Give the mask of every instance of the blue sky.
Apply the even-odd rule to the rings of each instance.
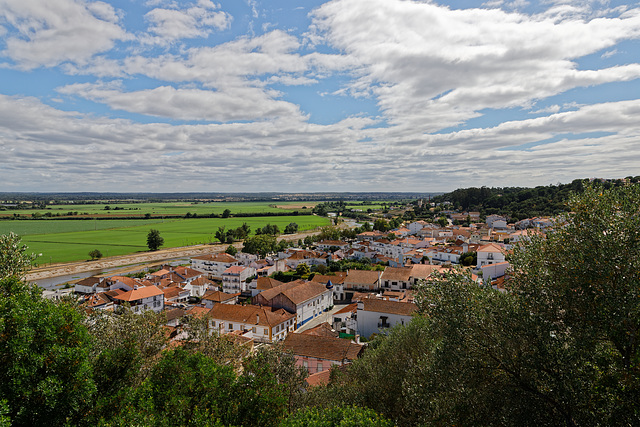
[[[82,0],[0,0],[0,191],[230,191],[447,191],[466,186],[532,186],[568,182],[576,178],[640,176],[640,3],[605,0],[423,1],[373,0],[295,1],[208,1],[122,0],[109,2]]]

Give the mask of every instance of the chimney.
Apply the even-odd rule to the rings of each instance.
[[[256,314],[256,324],[259,324],[260,320],[259,314]]]

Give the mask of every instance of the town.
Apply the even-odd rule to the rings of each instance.
[[[211,334],[230,334],[251,347],[279,342],[296,357],[297,365],[308,370],[310,383],[327,382],[330,366],[349,364],[363,352],[367,341],[397,325],[408,324],[416,310],[413,291],[416,284],[458,266],[468,269],[476,283],[504,291],[504,280],[509,268],[506,255],[512,246],[535,235],[543,235],[554,223],[551,218],[532,218],[510,223],[505,216],[489,215],[480,223],[480,213],[441,210],[448,222],[445,226],[421,220],[406,222],[395,229],[363,231],[351,238],[302,242],[302,247],[291,247],[264,257],[242,252],[208,254],[192,257],[189,265],[164,265],[139,277],[130,277],[119,275],[84,278],[69,289],[45,292],[45,296],[56,298],[73,292],[88,311],[120,314],[124,310],[140,313],[149,310],[166,315],[166,327],[172,341],[179,342],[186,337],[187,317],[205,317]],[[355,262],[369,269],[348,268],[344,271],[331,271],[342,263]],[[452,224],[467,221],[467,227]]]

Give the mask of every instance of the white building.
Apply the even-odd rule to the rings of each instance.
[[[127,302],[129,305],[131,310],[135,313],[141,313],[148,310],[151,310],[155,312],[161,312],[164,308],[164,292],[154,285],[150,286],[140,287],[136,285],[133,290],[126,292],[114,297],[114,303],[123,307]]]
[[[210,254],[191,258],[191,268],[206,273],[211,278],[221,280],[223,272],[230,267],[233,266],[239,265],[239,261],[237,259],[226,253],[220,253],[216,254]]]
[[[256,268],[248,267],[238,265],[230,267],[223,272],[222,277],[222,286],[223,292],[231,294],[242,292],[247,290],[247,285],[246,280],[256,275]]]
[[[477,263],[476,268],[480,268],[485,265],[500,263],[506,260],[505,254],[503,248],[499,245],[495,243],[489,243],[478,248],[477,253]]]
[[[399,302],[369,298],[358,301],[357,318],[358,334],[364,337],[369,337],[375,333],[383,333],[398,324],[404,325],[411,321],[411,319],[417,308],[416,304],[405,302]]]
[[[210,330],[214,330],[222,334],[238,331],[243,335],[256,341],[269,343],[282,340],[286,338],[287,334],[295,330],[295,315],[290,313],[283,309],[274,309],[267,307],[262,307],[251,305],[246,306],[231,304],[215,304],[208,313]]]

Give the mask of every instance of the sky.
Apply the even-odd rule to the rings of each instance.
[[[162,0],[0,0],[0,191],[59,192],[97,191],[122,192],[203,192],[446,191],[473,186],[530,186],[557,184],[588,177],[619,178],[640,175],[640,1],[592,0],[489,1],[297,0],[166,1]]]

